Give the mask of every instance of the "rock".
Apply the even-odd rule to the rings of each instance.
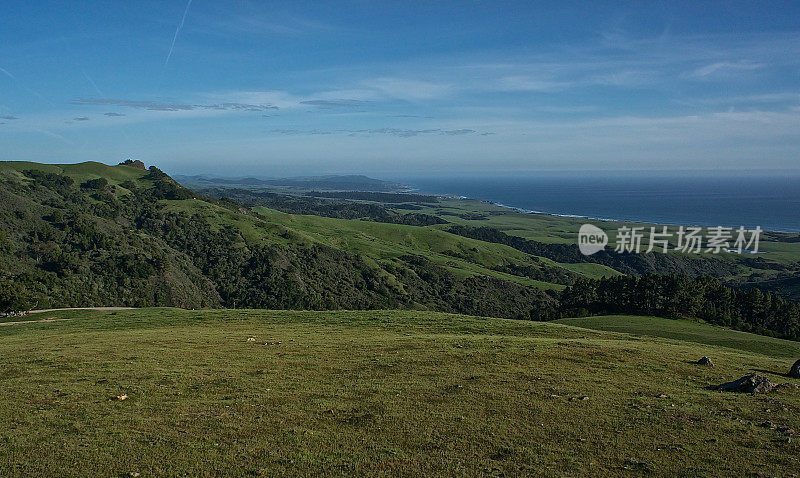
[[[750,374],[732,382],[724,383],[718,386],[717,389],[721,391],[726,391],[742,393],[769,393],[775,386],[766,376],[754,374]]]
[[[786,383],[782,383],[776,386],[775,388],[788,389],[795,389],[795,390],[800,388],[797,384],[788,382]]]
[[[705,366],[709,366],[713,367],[715,365],[714,364],[709,357],[704,356],[696,363],[699,365]]]
[[[794,363],[789,372],[789,376],[795,378],[800,378],[800,360],[799,360]]]
[[[256,341],[255,337],[248,337],[246,340],[246,342],[254,342]]]

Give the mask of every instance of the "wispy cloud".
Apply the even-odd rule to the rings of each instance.
[[[362,86],[376,91],[386,97],[407,100],[428,100],[445,97],[451,95],[454,91],[453,85],[445,83],[427,81],[415,79],[390,77],[381,77],[361,81]]]
[[[9,120],[18,120],[19,118],[19,117],[11,115],[0,115],[0,119]]]
[[[455,136],[478,134],[476,130],[470,129],[456,129],[448,130],[439,128],[421,129],[375,128],[377,129],[352,129],[324,130],[316,129],[308,130],[286,129],[274,129],[270,132],[283,135],[320,135],[345,134],[350,136],[369,135],[386,135],[407,138],[424,135],[432,135]]]
[[[733,76],[738,76],[742,74],[747,73],[764,68],[765,65],[758,63],[754,63],[746,61],[736,62],[728,62],[724,61],[709,64],[696,69],[686,75],[684,77],[703,80],[726,78]]]
[[[370,103],[368,101],[352,99],[336,99],[332,100],[308,100],[300,101],[300,104],[314,106],[327,109],[336,108],[347,108],[362,107]]]
[[[273,110],[277,110],[278,106],[267,104],[251,104],[227,102],[223,103],[203,104],[167,103],[168,102],[147,101],[123,99],[103,98],[83,98],[71,101],[71,104],[84,106],[101,105],[110,105],[140,109],[155,111],[179,111],[202,110],[239,111],[252,111],[257,112]],[[117,114],[105,114],[108,116],[114,116]]]
[[[90,119],[91,118],[84,116],[80,116],[82,117],[76,117],[72,119],[75,121],[89,121]]]
[[[127,115],[123,114],[114,112],[108,112],[103,114],[105,115],[103,116],[112,117],[123,117]]]
[[[418,118],[429,119],[433,119],[433,117],[431,116],[427,116],[408,114],[398,114],[396,115],[389,115],[389,117],[398,118]]]
[[[226,37],[246,35],[258,36],[273,35],[294,36],[335,32],[344,30],[341,26],[337,26],[318,20],[298,16],[282,14],[277,12],[264,3],[262,8],[257,7],[246,14],[231,14],[229,8],[225,7],[215,14],[199,12],[194,18],[194,23],[204,32]]]

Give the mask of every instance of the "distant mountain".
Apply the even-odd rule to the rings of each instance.
[[[222,178],[199,175],[189,176],[175,175],[174,179],[186,186],[239,186],[288,188],[302,190],[347,191],[392,192],[406,190],[406,186],[398,183],[371,178],[363,175],[337,175],[302,177],[261,179],[252,177],[234,178]]]

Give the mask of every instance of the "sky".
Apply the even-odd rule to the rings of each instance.
[[[370,1],[281,2],[189,0],[75,2],[5,0],[0,18],[0,159],[64,163],[98,161],[113,164],[128,158],[140,159],[170,173],[271,176],[360,173],[374,175],[513,175],[555,170],[800,170],[800,2],[708,2]]]

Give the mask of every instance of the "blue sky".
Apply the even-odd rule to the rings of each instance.
[[[144,160],[169,172],[275,176],[300,174],[363,173],[375,175],[429,174],[519,174],[543,170],[692,169],[800,169],[800,4],[796,2],[500,2],[478,1],[446,2],[277,2],[192,0],[188,2],[90,2],[6,1],[0,23],[0,159],[57,162]]]

